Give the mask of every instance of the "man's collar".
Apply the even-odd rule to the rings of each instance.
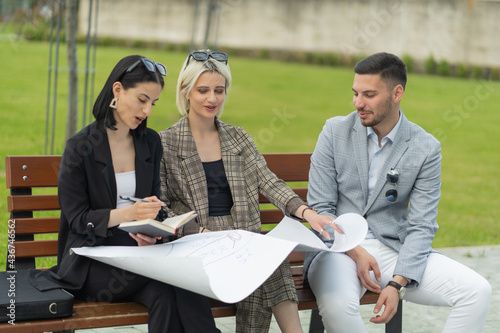
[[[397,123],[393,128],[381,141],[385,138],[387,138],[393,142],[394,142],[396,135],[401,124],[402,118],[402,112],[400,108],[399,113],[399,118]],[[369,137],[376,134],[373,129],[372,127],[366,127],[367,135],[367,137]]]

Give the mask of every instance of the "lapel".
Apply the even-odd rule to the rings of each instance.
[[[96,166],[106,182],[101,186],[105,187],[104,191],[108,194],[108,197],[113,207],[116,205],[116,179],[115,179],[110,148],[106,130],[100,127],[97,122],[93,122],[90,126],[89,142],[91,142],[93,146],[94,159],[96,163]],[[101,138],[103,140],[95,139],[97,138]]]
[[[135,152],[135,160],[136,192],[136,196],[141,198],[145,197],[150,196],[152,191],[151,184],[153,184],[154,172],[154,165],[150,162],[151,156],[151,152],[148,145],[147,139],[147,135],[138,136],[136,132],[132,131],[133,138],[134,142]]]
[[[245,172],[245,160],[242,151],[243,147],[237,144],[237,143],[227,130],[227,126],[217,118],[216,125],[219,131],[220,139],[222,160],[233,200],[233,207],[231,210],[232,219],[236,229],[248,229],[248,217],[249,217],[246,193]]]
[[[387,172],[389,172],[391,168],[396,168],[399,161],[408,148],[409,147],[408,142],[411,139],[407,120],[404,115],[400,109],[401,118],[402,116],[401,123],[392,146],[391,152],[384,164],[382,172],[378,177],[376,185],[364,211],[363,214],[365,214],[373,204],[380,193],[386,182],[386,176]]]
[[[180,160],[180,163],[182,175],[185,175],[188,189],[188,193],[184,193],[189,206],[199,214],[199,220],[201,221],[206,225],[209,215],[208,194],[206,178],[202,163],[196,148],[195,142],[190,130],[187,117],[184,117],[179,120],[178,124],[179,138],[177,150],[177,155]]]
[[[363,202],[366,203],[368,199],[367,197],[368,191],[368,176],[369,170],[367,144],[367,138],[366,129],[361,123],[357,114],[355,118],[354,130],[351,135],[352,135],[351,140],[352,138],[354,152],[358,173],[363,195]]]
[[[94,157],[97,167],[105,180],[104,186],[109,199],[112,203],[113,208],[116,204],[117,199],[116,186],[116,181],[108,139],[106,130],[102,130],[94,121],[90,128],[90,141],[93,145]],[[153,183],[154,171],[154,165],[149,162],[151,155],[147,141],[146,135],[138,136],[134,131],[132,132],[134,143],[135,151],[136,197],[143,197],[151,195],[151,184]],[[98,140],[94,138],[102,138],[102,140]]]

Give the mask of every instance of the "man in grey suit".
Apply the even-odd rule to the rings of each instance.
[[[436,220],[440,195],[441,149],[439,142],[420,127],[406,119],[400,107],[406,84],[406,66],[397,56],[386,53],[377,53],[362,60],[356,65],[353,86],[355,111],[348,115],[329,119],[324,126],[311,159],[308,199],[309,204],[320,214],[335,217],[352,212],[362,215],[367,219],[369,230],[365,240],[359,246],[345,253],[307,253],[305,265],[306,277],[317,299],[321,317],[327,332],[368,332],[359,313],[359,300],[367,289],[381,294],[374,309],[373,323],[387,323],[396,312],[400,299],[427,305],[453,307],[442,332],[480,332],[485,323],[491,296],[491,286],[485,279],[471,269],[432,250],[431,245],[438,228]],[[318,235],[327,243],[334,242],[333,235],[323,228]]]

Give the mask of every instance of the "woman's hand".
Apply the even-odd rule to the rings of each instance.
[[[151,196],[150,197],[146,197],[143,199],[149,201],[147,202],[139,201],[141,202],[136,202],[131,206],[132,210],[131,213],[135,216],[130,220],[141,220],[150,218],[151,219],[155,219],[164,203],[155,196]]]
[[[108,223],[108,228],[116,226],[123,222],[134,221],[148,219],[155,219],[162,206],[166,205],[155,196],[151,196],[144,198],[145,201],[134,202],[134,204],[111,210],[110,213],[110,217]]]
[[[156,240],[162,239],[161,238],[161,236],[156,237],[152,237],[142,234],[138,233],[138,234],[129,233],[130,236],[137,242],[138,246],[145,246],[152,245],[156,244]]]
[[[329,226],[341,234],[343,234],[343,232],[336,224],[333,217],[325,215],[321,215],[317,213],[311,209],[305,209],[308,207],[304,205],[299,207],[296,213],[296,216],[302,216],[311,226],[315,230],[321,235],[327,238],[327,239],[331,239],[330,235],[325,229],[326,226]]]

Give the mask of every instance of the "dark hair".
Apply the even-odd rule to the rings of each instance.
[[[142,62],[130,72],[126,73],[127,69],[133,64],[143,57],[139,55],[130,55],[122,59],[115,65],[95,102],[93,109],[93,114],[97,122],[104,128],[109,128],[115,130],[116,121],[113,112],[114,109],[109,107],[109,105],[114,97],[112,89],[114,83],[118,81],[120,82],[125,90],[136,87],[138,83],[147,82],[155,82],[161,85],[163,90],[164,82],[162,75],[156,70],[152,72],[146,68],[146,67]],[[147,118],[137,127],[136,131],[140,134],[145,133],[147,125]]]
[[[398,57],[390,53],[380,52],[367,57],[357,63],[354,68],[354,72],[357,74],[380,74],[382,80],[385,82],[389,89],[393,89],[396,85],[401,84],[404,90],[407,80],[407,72],[405,63]]]

